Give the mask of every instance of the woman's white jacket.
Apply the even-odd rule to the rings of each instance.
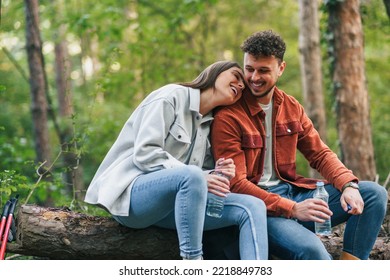
[[[143,174],[163,169],[173,168],[187,164],[195,165],[205,169],[212,169],[214,165],[210,150],[209,133],[212,117],[211,113],[203,117],[199,112],[200,100],[200,90],[173,84],[169,84],[156,90],[149,94],[135,110],[125,124],[115,142],[103,160],[89,186],[84,201],[93,204],[98,204],[114,215],[128,216],[130,204],[131,189],[135,179]]]

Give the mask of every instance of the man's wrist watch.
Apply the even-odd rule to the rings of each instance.
[[[347,188],[349,187],[359,190],[359,185],[356,183],[352,181],[347,183],[342,187],[342,192]]]

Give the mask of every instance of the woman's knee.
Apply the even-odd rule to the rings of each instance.
[[[192,192],[195,192],[205,196],[207,195],[207,182],[202,170],[199,167],[191,165],[187,165],[187,166],[181,168],[180,173],[181,171],[182,181],[180,185],[180,188],[185,188]]]
[[[256,217],[256,219],[258,219],[262,218],[266,219],[266,208],[265,204],[262,200],[251,195],[239,194],[232,193],[228,195],[231,196],[231,203],[241,210],[244,215],[249,216]]]
[[[257,213],[261,212],[262,213],[266,213],[266,206],[263,200],[260,199],[251,195],[243,195],[243,199],[245,204],[253,212]]]

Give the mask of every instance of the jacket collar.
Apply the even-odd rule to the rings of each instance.
[[[245,92],[242,97],[248,108],[251,115],[253,116],[263,111],[256,98],[256,97],[249,92]],[[284,99],[282,91],[275,87],[273,94],[274,106],[278,106],[282,103]]]
[[[200,103],[200,91],[199,89],[195,89],[190,87],[188,87],[189,95],[189,110],[192,111],[199,113]]]
[[[213,114],[214,113],[210,112],[204,116],[201,115],[199,111],[200,107],[200,90],[189,87],[188,86],[189,94],[189,110],[194,112],[194,113],[202,119],[201,123],[202,123],[213,120]]]

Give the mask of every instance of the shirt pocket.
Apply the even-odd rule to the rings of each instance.
[[[259,134],[244,134],[242,137],[242,142],[241,146],[243,151],[245,155],[245,160],[247,176],[251,178],[255,177],[259,172],[259,167],[261,163],[260,161],[261,157],[261,153],[264,145],[263,144],[263,140],[261,135]]]
[[[191,139],[188,133],[185,129],[184,127],[177,123],[174,123],[171,127],[169,131],[169,134],[175,141],[187,144],[189,144],[191,143]]]
[[[188,133],[183,126],[182,126],[178,123],[174,123],[171,127],[169,131],[169,133],[165,141],[165,150],[175,158],[180,161],[184,162],[187,158],[189,149],[191,145],[191,139]]]
[[[290,164],[295,163],[296,159],[296,154],[298,138],[300,133],[304,131],[301,123],[297,121],[293,121],[288,123],[276,124],[276,151],[278,164]]]
[[[303,128],[300,122],[296,121],[292,121],[292,122],[281,124],[277,124],[276,127],[276,135],[277,137],[282,136],[288,136],[292,135],[297,134],[303,131]]]

